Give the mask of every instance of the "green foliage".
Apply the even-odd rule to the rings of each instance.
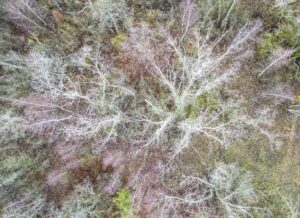
[[[16,71],[2,71],[4,75],[2,75],[4,79],[0,81],[0,96],[4,98],[17,98],[25,96],[31,91],[31,87],[28,81],[28,75],[25,73],[18,70],[14,70]],[[0,74],[0,79],[1,77],[1,72]]]
[[[125,33],[120,33],[111,38],[111,42],[112,46],[116,49],[120,49],[122,43],[126,40],[126,37]]]
[[[24,176],[29,172],[32,170],[36,169],[37,166],[34,164],[36,164],[32,159],[27,156],[11,156],[1,162],[1,173],[4,178],[1,178],[1,185],[8,185],[12,184],[19,179]]]
[[[268,208],[268,212],[263,210],[257,210],[254,214],[258,217],[263,217],[267,214],[271,217],[281,218],[282,217],[288,217],[289,211],[283,197],[292,193],[296,195],[300,194],[297,183],[298,183],[300,176],[295,168],[294,157],[285,151],[275,151],[266,146],[259,143],[258,137],[256,140],[248,140],[248,144],[237,144],[230,147],[225,154],[225,159],[229,161],[238,161],[241,166],[253,173],[253,184],[258,193],[264,195],[256,201],[255,206],[262,208]],[[289,174],[294,174],[295,178]],[[288,199],[290,199],[289,195]]]
[[[131,195],[129,190],[125,188],[123,188],[118,191],[116,196],[113,198],[113,202],[119,210],[122,218],[136,217],[133,213],[132,209],[131,200]]]
[[[76,30],[76,26],[74,24],[66,22],[62,22],[64,23],[58,25],[57,32],[56,36],[57,38],[56,42],[61,46],[63,51],[67,53],[74,51],[77,48],[81,45],[80,36],[78,30]]]
[[[240,24],[244,25],[249,19],[251,13],[247,7],[249,4],[244,1],[238,0],[209,0],[201,1],[203,0],[198,0],[198,4],[200,5],[200,12],[202,17],[201,19],[205,22],[209,23],[214,22],[214,30],[216,35],[220,34],[220,30],[221,31],[225,29],[229,29],[233,26]]]
[[[6,155],[1,157],[0,166],[0,175],[1,175],[0,179],[1,199],[0,203],[2,204],[8,201],[14,200],[15,196],[22,196],[26,195],[26,193],[38,190],[38,183],[36,183],[37,179],[39,178],[41,169],[37,162],[37,161],[26,155],[21,154],[19,155],[13,155],[15,156]]]
[[[159,11],[154,9],[149,9],[147,10],[146,11],[145,16],[146,22],[150,24],[154,24],[157,19],[158,15],[159,15]]]
[[[279,47],[279,44],[277,38],[274,34],[270,33],[265,33],[263,37],[264,37],[264,40],[258,45],[257,58],[260,59],[265,59],[269,57],[272,53],[273,51]]]
[[[275,50],[280,47],[290,48],[292,49],[296,49],[296,52],[294,55],[295,59],[299,55],[299,51],[298,53],[297,50],[299,50],[300,44],[300,29],[299,25],[295,19],[296,18],[290,18],[286,20],[284,21],[286,22],[279,23],[278,27],[275,31],[269,32],[263,34],[263,41],[259,43],[257,51],[257,58],[261,59],[265,59],[269,57],[273,52]]]
[[[46,33],[36,31],[31,34],[28,38],[28,44],[32,47],[41,47],[50,48],[56,51],[57,53],[68,54],[73,52],[80,47],[85,39],[86,35],[90,35],[89,30],[87,27],[92,25],[90,19],[86,14],[82,14],[81,19],[77,19],[73,16],[65,16],[63,21],[56,24],[55,29]],[[89,38],[86,39],[88,41]]]
[[[99,158],[97,154],[98,153],[93,152],[93,150],[92,149],[88,149],[82,154],[81,155],[79,161],[82,166],[88,166],[86,167],[94,166],[92,165],[98,162],[96,161],[100,159]],[[97,167],[93,167],[95,168]],[[96,170],[98,169],[94,169]]]
[[[52,20],[56,20],[56,22],[53,21],[52,29],[45,32],[37,30],[32,32],[27,38],[29,47],[43,47],[52,49],[59,53],[65,54],[69,54],[73,52],[77,49],[84,43],[91,43],[91,40],[101,40],[98,34],[99,32],[89,10],[86,9],[82,10],[86,6],[84,2],[75,0],[71,0],[69,1],[56,1],[56,3],[48,1],[47,3],[41,2],[45,4],[44,7],[49,8],[50,15]],[[58,15],[53,12],[57,11]],[[77,14],[78,11],[82,11],[81,12]]]
[[[48,0],[37,0],[42,6],[48,9],[51,9],[55,8],[59,6],[63,11],[74,12],[81,10],[84,5],[86,1],[82,0],[54,0],[56,1]]]
[[[180,1],[178,0],[139,0],[126,0],[128,1],[130,6],[135,9],[137,13],[141,10],[147,9],[154,10],[158,10],[166,12],[179,5]]]
[[[62,11],[59,10],[64,19],[56,23],[52,31],[48,31],[47,33],[41,32],[34,33],[30,38],[29,43],[34,46],[37,46],[41,43],[63,54],[68,54],[73,52],[84,44],[96,44],[100,42],[106,43],[108,38],[115,34],[117,38],[111,40],[115,42],[114,46],[118,47],[119,41],[122,41],[122,33],[125,32],[130,25],[131,21],[131,13],[127,6],[125,1],[106,0],[88,1],[88,2],[73,0],[68,1],[57,1],[57,4],[49,3],[48,8],[59,6]],[[68,14],[63,12],[68,11]]]
[[[298,24],[284,24],[286,25],[281,25],[276,33],[276,36],[279,42],[282,46],[286,46],[292,48],[294,48],[300,46],[300,28]]]
[[[5,13],[3,5],[1,3],[0,8],[0,23],[4,22],[3,21],[3,20]]]
[[[185,111],[186,117],[189,118],[194,118],[198,116],[201,111],[206,110],[207,110],[209,114],[211,114],[217,111],[219,103],[219,101],[218,96],[213,94],[214,93],[207,94],[209,93],[206,93],[199,96],[194,103],[195,104],[190,104],[186,106]]]
[[[298,23],[294,19],[290,18],[290,19],[279,25],[278,29],[274,31],[262,34],[263,40],[258,44],[255,58],[259,60],[264,60],[268,58],[278,49],[283,48],[292,49],[295,51],[291,58],[291,63],[287,68],[284,73],[284,77],[288,80],[299,80],[299,75],[300,45],[300,28]]]
[[[226,27],[228,23],[229,18],[235,7],[238,1],[239,0],[228,0],[224,1],[222,0],[218,0],[218,20],[219,26],[224,27]]]

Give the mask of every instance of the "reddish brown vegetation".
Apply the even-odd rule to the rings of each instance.
[[[59,10],[55,9],[53,10],[52,11],[52,16],[55,18],[56,22],[59,22],[57,23],[62,22],[64,21],[64,16]]]

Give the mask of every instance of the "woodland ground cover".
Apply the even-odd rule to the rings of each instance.
[[[300,216],[300,143],[300,84],[300,2],[296,0],[174,0],[118,0],[2,0],[0,6],[0,212],[2,217],[290,217],[295,218]]]

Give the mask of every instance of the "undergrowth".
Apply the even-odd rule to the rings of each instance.
[[[158,0],[145,1],[127,0],[70,0],[66,1],[4,0],[0,7],[0,212],[3,217],[244,217],[299,217],[299,115],[299,70],[300,50],[299,7],[296,1],[188,0],[180,1]]]

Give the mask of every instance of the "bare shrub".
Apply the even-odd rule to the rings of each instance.
[[[23,58],[26,65],[27,69],[30,73],[31,79],[31,84],[34,89],[40,93],[42,93],[46,91],[50,91],[52,95],[57,96],[60,94],[60,90],[64,87],[61,87],[64,78],[62,77],[65,70],[65,66],[63,64],[62,59],[52,56],[45,51],[40,49],[32,49],[27,56]]]
[[[46,200],[42,195],[36,196],[35,197],[36,193],[33,193],[17,201],[13,202],[12,202],[4,208],[4,212],[3,217],[8,218],[19,217],[23,218],[28,217],[34,217],[41,216],[46,207]]]
[[[99,0],[93,1],[89,0],[87,4],[87,6],[90,10],[94,19],[96,19],[99,23],[99,27],[102,33],[103,32],[108,31],[110,32],[117,33],[121,32],[125,30],[129,27],[130,24],[131,14],[128,7],[127,9],[126,2],[123,0],[119,1],[111,0]]]
[[[277,49],[269,59],[268,64],[260,73],[258,76],[260,77],[261,76],[267,72],[274,70],[279,69],[284,66],[286,66],[289,62],[289,58],[293,55],[294,51],[295,50],[288,49],[284,49],[280,48],[282,49]]]
[[[276,4],[275,7],[284,7],[290,5],[288,4],[292,4],[298,1],[296,0],[276,0]]]
[[[285,102],[294,102],[295,100],[295,96],[291,87],[280,83],[278,87],[273,87],[269,90],[262,93],[262,98],[267,99],[271,99],[273,104],[277,105],[281,104]]]
[[[36,180],[41,172],[42,172],[42,168],[38,168],[38,165],[36,160],[24,154],[11,156],[5,149],[1,149],[0,172],[0,203],[1,207],[6,206],[11,209],[9,202],[18,201],[18,199],[27,199],[27,197],[32,198],[36,194],[40,194],[39,184]],[[12,203],[12,208],[14,208],[14,203]],[[22,206],[18,209],[22,210]],[[26,211],[31,208],[27,208]],[[18,198],[15,197],[18,196]]]
[[[228,165],[224,164],[219,164],[214,171],[209,174],[207,178],[203,178],[191,176],[186,176],[180,184],[179,190],[169,190],[174,193],[170,195],[164,193],[162,194],[161,213],[161,217],[173,215],[178,216],[177,211],[184,212],[191,215],[197,214],[200,217],[205,217],[208,211],[212,211],[213,205],[211,204],[218,203],[217,207],[221,207],[225,213],[225,217],[237,217],[250,215],[251,208],[253,209],[250,205],[256,198],[251,182],[251,178],[250,174],[242,172],[237,165],[233,164]],[[215,198],[217,202],[213,202]],[[218,216],[217,214],[213,215],[211,216]]]
[[[22,30],[27,32],[37,28],[40,29],[45,30],[47,27],[46,16],[47,14],[45,10],[40,6],[38,4],[35,0],[5,0],[4,5],[4,9],[7,14],[7,20],[11,21],[12,22]]]
[[[300,116],[300,105],[292,105],[294,106],[290,106],[289,111],[290,112],[296,115],[296,116]]]
[[[93,187],[93,185],[90,181],[86,180],[83,183],[76,186],[74,191],[68,197],[64,203],[60,215],[63,217],[96,217],[103,214],[109,214],[110,210],[112,207],[112,203],[108,201],[102,196],[97,188]]]
[[[21,125],[21,124],[23,121],[22,117],[14,116],[10,111],[3,113],[0,116],[0,143],[3,145],[7,144],[9,142],[14,141],[25,136],[25,132]]]
[[[120,101],[126,96],[134,95],[133,91],[123,86],[124,76],[103,71],[100,65],[99,56],[86,55],[84,48],[79,55],[75,54],[68,58],[58,58],[49,56],[43,51],[33,51],[24,58],[26,65],[26,71],[30,74],[33,88],[39,93],[44,95],[36,95],[37,100],[33,97],[17,101],[21,104],[29,105],[32,109],[26,110],[32,114],[34,111],[39,110],[39,114],[45,114],[32,119],[37,122],[29,124],[37,127],[55,124],[64,123],[61,127],[60,131],[69,135],[90,135],[98,133],[100,131],[105,130],[107,134],[102,141],[105,143],[114,136],[114,127],[122,118],[122,113],[118,107]],[[70,73],[73,68],[78,72],[86,72],[88,76],[93,79],[86,82],[81,82],[81,78],[76,77]],[[109,81],[108,77],[113,79],[116,81]],[[92,63],[85,63],[87,59]],[[39,117],[42,120],[35,119]]]
[[[290,218],[297,218],[300,214],[300,210],[299,206],[300,201],[300,197],[298,195],[295,199],[295,197],[288,196],[290,197],[282,197],[286,207],[287,208],[289,212],[288,213]]]
[[[10,69],[23,69],[24,67],[23,63],[20,56],[15,52],[8,51],[5,55],[0,55],[0,65],[4,67],[6,67]],[[4,45],[7,42],[3,42]]]

